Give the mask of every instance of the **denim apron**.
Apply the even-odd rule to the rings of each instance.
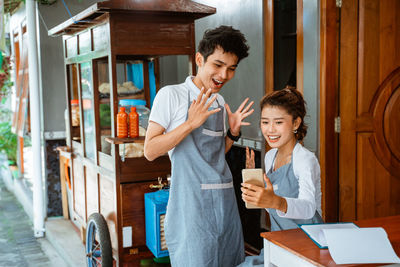
[[[165,229],[166,241],[168,248],[172,266],[181,267],[201,267],[205,266],[216,267],[229,267],[236,266],[244,260],[244,244],[241,224],[234,191],[232,176],[225,159],[224,116],[223,107],[217,102],[221,111],[212,115],[198,128],[193,131],[179,144],[175,148],[171,156],[172,172],[170,194],[166,212]],[[188,107],[190,107],[190,97],[188,97]]]
[[[270,180],[274,188],[274,193],[279,196],[283,197],[292,198],[298,198],[299,192],[299,182],[294,173],[293,166],[293,154],[292,157],[291,162],[285,165],[274,171],[273,170],[273,163],[270,169],[267,173],[267,176]],[[275,209],[268,209],[269,214],[271,223],[271,231],[275,231],[291,229],[298,228],[298,224],[306,224],[323,223],[322,219],[318,212],[316,211],[313,217],[309,219],[293,219],[283,218],[278,215]],[[275,158],[277,154],[276,152]]]

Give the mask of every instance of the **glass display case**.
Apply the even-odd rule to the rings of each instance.
[[[164,57],[185,56],[189,66],[187,74],[195,74],[195,43],[194,20],[215,13],[215,8],[189,1],[173,1],[157,0],[147,1],[125,0],[114,0],[96,3],[71,19],[50,30],[49,34],[53,36],[63,35],[66,87],[66,103],[67,147],[60,148],[60,161],[66,163],[71,184],[72,197],[70,218],[86,238],[86,252],[88,263],[102,259],[102,266],[136,266],[141,259],[153,256],[147,248],[145,238],[144,193],[155,191],[160,176],[165,180],[170,173],[170,162],[167,154],[149,163],[143,156],[143,146],[146,130],[146,120],[156,93],[160,86],[160,78],[163,74],[163,69],[160,64]],[[119,105],[138,105],[140,124],[140,136],[135,138],[116,138],[116,117]],[[96,231],[105,231],[109,232],[109,241],[106,234],[96,235]],[[97,227],[103,223],[103,227]]]

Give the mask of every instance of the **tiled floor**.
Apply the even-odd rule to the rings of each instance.
[[[51,266],[63,267],[66,266],[64,262],[60,261],[57,255],[53,252],[48,255],[47,251],[52,251],[51,245],[44,238],[36,239],[33,234],[32,224],[29,218],[13,194],[8,191],[5,186],[1,177],[0,178],[0,266],[9,267],[16,266],[20,267],[29,266],[38,266],[42,267]]]

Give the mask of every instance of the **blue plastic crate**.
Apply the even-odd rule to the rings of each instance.
[[[157,258],[162,257],[169,256],[165,241],[164,229],[163,220],[164,220],[169,196],[169,190],[165,189],[160,191],[145,194],[145,212],[146,234],[146,245],[154,255]]]

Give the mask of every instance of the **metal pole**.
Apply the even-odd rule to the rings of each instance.
[[[44,228],[43,195],[41,152],[41,135],[40,126],[41,126],[40,111],[39,74],[38,67],[38,55],[36,23],[36,4],[34,0],[26,0],[26,18],[27,22],[28,44],[29,80],[30,105],[31,127],[31,132],[33,155],[33,213],[34,235],[36,237],[43,237],[45,230]]]

